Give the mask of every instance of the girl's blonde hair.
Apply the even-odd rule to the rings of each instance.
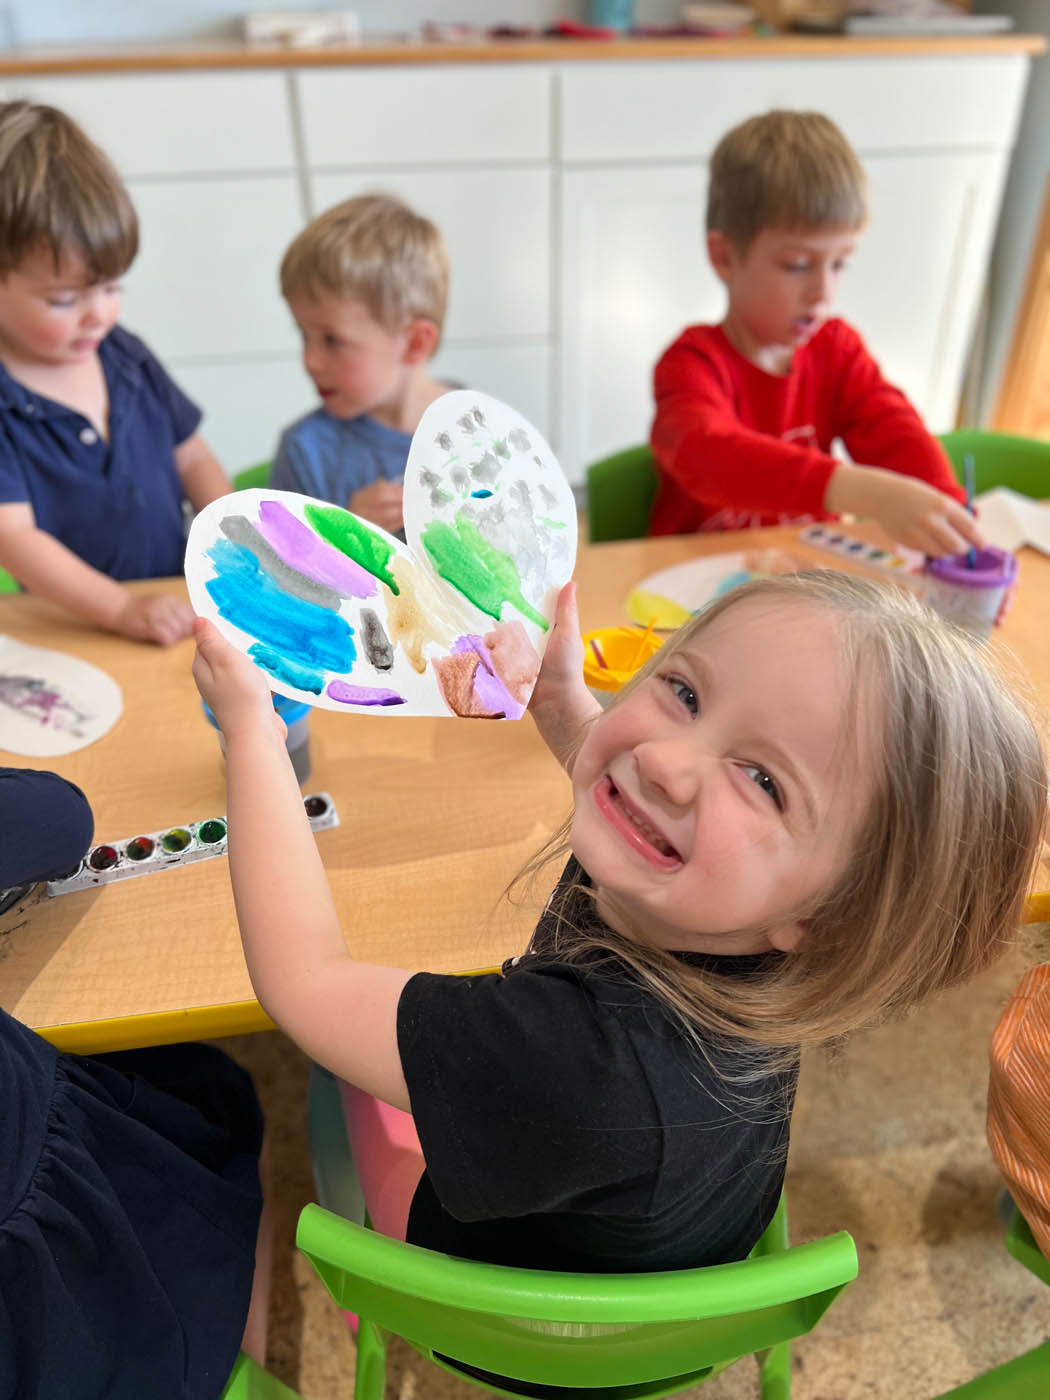
[[[131,199],[110,160],[67,115],[54,108],[24,101],[0,104],[0,277],[6,277],[42,247],[50,252],[57,272],[63,256],[80,255],[91,283],[118,279],[128,270],[138,251],[138,221]]]
[[[554,907],[558,961],[617,955],[660,997],[691,1034],[742,1039],[766,1047],[761,1072],[796,1059],[799,1047],[827,1042],[906,1011],[930,995],[964,981],[990,964],[1014,934],[1034,871],[1047,810],[1047,764],[1041,729],[980,644],[934,615],[902,588],[824,570],[755,580],[718,600],[679,631],[632,681],[622,698],[732,610],[757,603],[825,609],[838,621],[855,733],[869,713],[881,731],[873,748],[873,793],[840,877],[795,914],[807,929],[792,953],[771,957],[748,979],[725,978],[587,919],[575,920]],[[534,872],[567,849],[568,822],[522,874]],[[874,704],[862,714],[865,694]]]
[[[867,221],[866,176],[857,157],[840,129],[822,113],[784,110],[773,110],[743,122],[722,136],[710,159],[706,223],[707,231],[720,230],[743,253],[762,229],[771,228],[795,232],[834,229],[859,230]]]
[[[362,300],[376,320],[388,330],[397,331],[414,318],[430,320],[441,334],[446,310],[450,267],[444,240],[436,225],[393,196],[374,192],[347,200],[318,215],[295,239],[285,253],[280,270],[281,291],[286,300],[298,294]]]

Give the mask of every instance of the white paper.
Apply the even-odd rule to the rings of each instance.
[[[404,481],[405,544],[336,506],[293,493],[264,490],[240,491],[210,504],[193,522],[186,552],[186,575],[192,606],[266,671],[272,689],[313,706],[344,712],[521,718],[534,685],[560,588],[573,574],[577,533],[574,497],[543,436],[511,408],[482,394],[455,390],[428,407],[413,438]]]
[[[1032,546],[1050,555],[1050,509],[1036,501],[1007,488],[997,487],[974,498],[977,515],[977,522],[983,537],[990,545],[1012,552],[1025,546]]]
[[[122,692],[114,679],[94,665],[66,654],[25,644],[7,635],[0,635],[0,750],[32,757],[51,757],[73,752],[96,741],[109,731],[122,714]]]

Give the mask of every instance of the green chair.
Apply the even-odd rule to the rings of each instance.
[[[1046,441],[974,429],[961,429],[941,435],[939,439],[949,458],[960,484],[964,482],[964,457],[973,456],[976,492],[980,493],[997,486],[1008,487],[1019,493],[1039,500],[1050,499],[1050,441]]]
[[[758,1353],[763,1400],[790,1400],[790,1340],[809,1332],[858,1269],[853,1239],[844,1232],[789,1249],[784,1201],[748,1260],[702,1269],[644,1274],[581,1274],[534,1271],[468,1261],[419,1248],[382,1235],[310,1204],[300,1214],[296,1239],[337,1304],[359,1315],[355,1400],[383,1400],[387,1338],[396,1333],[435,1364],[494,1393],[514,1397],[538,1385],[574,1386],[595,1400],[656,1400],[708,1379],[748,1353]],[[457,1367],[457,1363],[521,1380],[526,1388],[520,1393],[477,1380]]]
[[[219,1400],[300,1400],[298,1393],[286,1386],[275,1377],[261,1367],[245,1353],[241,1351]]]
[[[20,586],[15,578],[5,570],[0,567],[0,595],[18,593],[20,590]]]
[[[241,1351],[219,1400],[301,1400],[297,1392],[290,1389],[261,1367],[245,1353]]]
[[[648,446],[637,446],[618,452],[591,465],[587,471],[589,540],[593,543],[642,537],[647,533],[650,509],[656,493],[658,476],[652,453]]]
[[[258,488],[263,488],[267,486],[272,465],[271,461],[265,461],[254,466],[246,468],[236,474],[232,483],[235,490]]]
[[[941,1396],[937,1400],[1045,1400],[1050,1394],[1050,1339],[1022,1355]],[[1027,1222],[1015,1206],[1007,1232],[1005,1244],[1009,1253],[1045,1283],[1050,1284],[1050,1261],[1039,1250]]]

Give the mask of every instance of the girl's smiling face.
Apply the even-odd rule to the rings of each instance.
[[[599,911],[616,931],[665,948],[722,953],[748,953],[794,946],[805,931],[797,916],[842,872],[872,793],[872,701],[851,705],[851,680],[842,650],[839,619],[818,606],[750,601],[729,609],[677,651],[657,658],[653,674],[592,724],[574,764],[572,847],[597,889]]]

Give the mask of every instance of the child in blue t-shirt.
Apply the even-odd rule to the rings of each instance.
[[[448,259],[443,238],[435,225],[389,195],[373,194],[351,199],[324,212],[297,236],[285,254],[280,271],[281,289],[303,338],[303,364],[321,396],[321,406],[289,426],[280,440],[269,483],[275,489],[295,491],[330,501],[397,535],[403,531],[402,484],[412,436],[426,407],[451,386],[431,378],[427,367],[439,344],[448,292]]]
[[[0,105],[0,565],[26,587],[108,630],[139,640],[169,645],[190,633],[193,615],[186,601],[163,592],[129,591],[119,581],[181,574],[184,550],[183,497],[198,510],[230,489],[226,477],[198,430],[201,415],[142,342],[116,324],[121,304],[121,280],[138,251],[138,222],[127,192],[109,160],[67,116],[52,108],[20,101]]]
[[[264,1364],[270,1245],[268,1215],[263,1212],[259,1173],[263,1120],[249,1076],[216,1047],[199,1044],[175,1045],[88,1057],[61,1052],[0,1008],[0,1095],[5,1127],[0,1144],[0,1396],[53,1400],[105,1396],[109,1400],[219,1400],[241,1347]],[[93,814],[81,790],[55,773],[0,767],[0,909],[5,891],[63,874],[76,866],[92,840]],[[32,938],[32,909],[18,918],[29,923],[22,936]]]

